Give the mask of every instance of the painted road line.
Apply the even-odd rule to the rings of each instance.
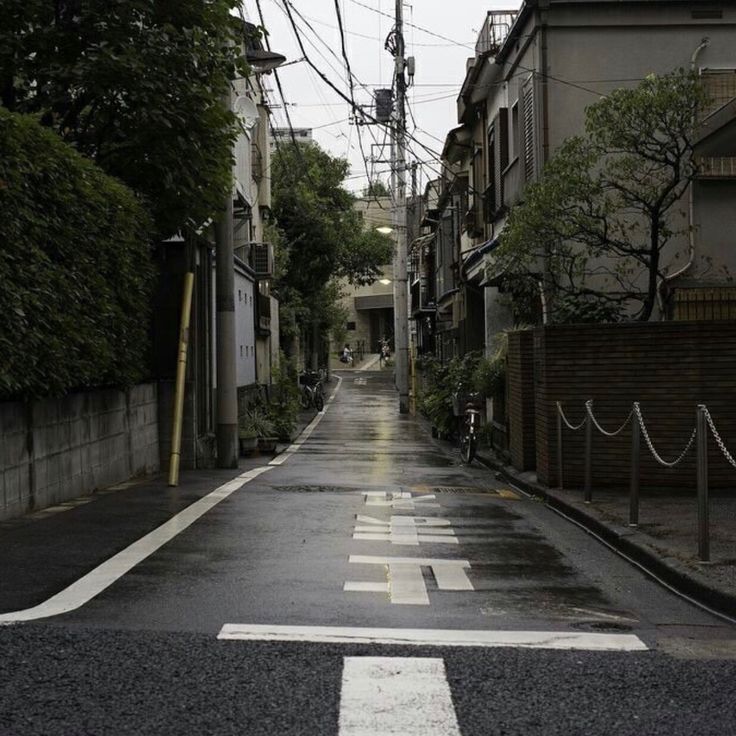
[[[386,582],[345,582],[343,589],[346,592],[370,592],[389,593],[389,584]]]
[[[365,505],[370,506],[389,507],[401,510],[415,510],[417,504],[420,504],[422,508],[440,508],[439,504],[429,502],[435,500],[435,495],[431,494],[416,496],[409,492],[386,492],[370,491],[361,493],[365,498]]]
[[[648,647],[636,635],[558,631],[509,631],[383,628],[327,626],[301,626],[246,624],[225,624],[217,636],[220,640],[278,641],[326,643],[352,643],[499,648],[503,647],[566,650],[617,651],[647,651]]]
[[[314,430],[323,418],[329,407],[335,398],[343,380],[341,376],[336,376],[338,383],[332,393],[326,401],[323,410],[319,412],[301,433],[297,439],[275,458],[269,462],[269,466],[279,466],[284,464],[292,455],[298,451],[301,447],[309,438]]]
[[[394,736],[461,736],[443,661],[439,658],[393,657],[344,657],[340,703],[338,736],[365,736],[369,735]]]
[[[393,563],[388,566],[389,593],[392,604],[405,605],[429,605],[429,599],[421,567],[415,564]]]
[[[368,531],[362,531],[366,528],[356,528],[352,538],[359,541],[378,541],[389,542],[394,545],[415,546],[424,543],[436,543],[459,544],[458,538],[452,535],[396,533],[394,530],[382,532]]]
[[[432,569],[439,590],[456,591],[472,591],[474,588],[466,573],[465,569],[461,567],[454,567],[439,565],[433,565]]]
[[[439,590],[455,590],[470,591],[475,590],[465,571],[471,564],[465,560],[422,558],[370,556],[350,555],[349,563],[381,565],[386,571],[388,582],[390,603],[400,605],[430,605],[422,568],[427,566],[432,570]],[[351,581],[344,586],[343,590],[350,592],[354,583]]]
[[[24,610],[0,614],[0,624],[5,624],[40,619],[65,613],[79,608],[110,586],[133,568],[187,528],[215,506],[246,484],[263,473],[271,469],[267,466],[262,466],[248,471],[219,487],[183,510],[154,530],[130,545],[57,594],[38,605]]]

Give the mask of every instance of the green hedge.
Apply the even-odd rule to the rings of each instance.
[[[0,107],[0,398],[57,395],[79,388],[131,384],[147,376],[149,306],[154,274],[150,248],[152,228],[150,217],[129,189],[95,166],[30,117],[12,114]]]

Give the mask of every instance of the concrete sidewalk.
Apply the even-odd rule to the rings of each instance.
[[[710,562],[705,563],[698,560],[697,521],[697,500],[694,486],[691,492],[654,492],[641,489],[638,527],[629,526],[629,497],[626,491],[615,492],[593,489],[591,504],[584,503],[582,490],[550,489],[539,484],[534,473],[520,473],[510,466],[503,465],[491,452],[480,452],[478,459],[488,467],[497,471],[507,480],[525,491],[543,499],[551,507],[569,517],[645,568],[673,588],[724,614],[736,617],[736,490],[710,492]]]

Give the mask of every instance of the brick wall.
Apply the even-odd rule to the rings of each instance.
[[[507,385],[507,410],[509,433],[509,450],[512,464],[516,469],[524,471],[535,468],[536,458],[536,443],[534,421],[535,416],[534,399],[534,346],[532,330],[508,333]]]
[[[128,479],[132,476],[158,471],[159,461],[157,387],[153,384],[143,384],[127,391],[105,390],[73,394],[59,399],[43,399],[27,403],[13,402],[0,403],[0,519],[8,519],[61,502]]]
[[[685,445],[695,424],[697,403],[706,403],[731,452],[736,450],[736,321],[712,322],[677,322],[613,325],[558,326],[534,330],[534,365],[537,474],[543,484],[557,485],[556,414],[555,401],[560,400],[570,421],[576,425],[584,417],[584,400],[593,398],[596,416],[605,429],[616,429],[628,415],[633,401],[639,401],[654,446],[665,459],[674,459]],[[620,437],[608,438],[593,430],[593,485],[627,488],[630,469],[630,429],[626,429]],[[655,463],[642,439],[641,486],[652,488],[695,488],[695,447],[681,465],[671,471]],[[583,481],[584,431],[563,430],[565,487],[582,487]],[[736,471],[727,464],[709,436],[709,470],[711,487],[736,487]]]

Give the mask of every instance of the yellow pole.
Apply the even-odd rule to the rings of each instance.
[[[186,370],[191,308],[194,279],[194,272],[186,272],[184,279],[177,368],[171,450],[168,481],[168,486],[177,486],[179,479],[179,468],[180,464]]]

